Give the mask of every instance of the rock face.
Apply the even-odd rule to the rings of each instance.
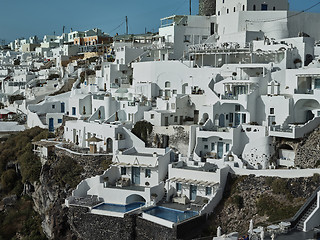
[[[297,165],[303,168],[310,168],[319,167],[320,165],[320,153],[319,155],[320,147],[320,131],[319,126],[318,128],[314,130],[311,134],[300,142],[297,148],[295,163]]]
[[[57,150],[56,153],[57,156],[52,159],[47,161],[42,167],[40,178],[40,182],[34,184],[35,191],[31,194],[34,202],[34,208],[43,218],[42,226],[44,232],[49,239],[74,239],[74,234],[70,229],[68,222],[68,208],[64,206],[64,202],[67,197],[71,196],[73,189],[67,184],[64,186],[57,182],[55,175],[55,169],[59,162],[59,161],[63,161],[63,156],[66,155],[75,160],[79,165],[83,167],[83,171],[80,180],[86,178],[98,175],[103,173],[103,170],[101,166],[101,162],[107,160],[105,159],[110,157],[103,156],[88,156],[80,157],[61,150]]]
[[[214,235],[217,227],[221,226],[223,233],[227,233],[237,231],[244,234],[248,231],[250,219],[253,219],[255,226],[261,225],[265,226],[278,221],[286,220],[292,217],[296,212],[312,194],[320,184],[319,178],[308,178],[284,179],[267,177],[243,176],[239,177],[233,175],[229,175],[225,195],[223,199],[210,217],[209,225],[207,235]],[[275,211],[268,211],[273,207]]]

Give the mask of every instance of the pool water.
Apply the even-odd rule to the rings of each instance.
[[[152,208],[145,211],[144,212],[151,215],[167,220],[173,222],[180,222],[192,217],[198,215],[198,212],[194,211],[181,211],[174,209],[167,208],[158,206],[153,208]]]
[[[136,202],[134,203],[133,203],[126,205],[113,204],[105,203],[94,208],[94,209],[101,210],[116,212],[125,213],[145,205],[145,203],[141,202]]]

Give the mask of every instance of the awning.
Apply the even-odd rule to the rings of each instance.
[[[212,187],[218,185],[218,183],[214,182],[205,181],[190,179],[181,178],[177,178],[173,177],[174,178],[169,179],[169,181],[174,182],[185,184],[196,185],[208,187]]]

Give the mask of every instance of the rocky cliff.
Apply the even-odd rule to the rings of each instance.
[[[250,220],[253,219],[255,226],[265,226],[285,220],[290,219],[304,203],[309,196],[313,193],[320,184],[320,175],[308,178],[285,179],[270,177],[255,177],[254,175],[246,176],[241,176],[229,175],[226,190],[223,199],[210,217],[207,228],[204,235],[215,235],[217,227],[220,226],[225,234],[226,233],[237,231],[241,233],[247,233]]]
[[[40,176],[40,181],[35,186],[35,190],[32,194],[35,209],[42,217],[42,228],[46,235],[50,239],[75,239],[75,233],[70,228],[68,221],[68,215],[69,209],[64,204],[65,199],[71,195],[73,190],[82,179],[94,176],[102,173],[110,161],[110,156],[80,156],[71,154],[62,150],[56,150],[56,155],[49,160],[43,165]]]

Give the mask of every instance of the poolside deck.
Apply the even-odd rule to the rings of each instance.
[[[191,205],[191,203],[186,204],[182,204],[169,202],[160,202],[156,205],[160,206],[174,209],[182,211],[195,211],[199,212],[201,209],[202,208],[197,206]]]
[[[88,195],[85,197],[76,197],[69,202],[70,205],[82,206],[85,207],[92,207],[97,205],[103,202],[104,201],[100,200],[98,196],[93,195]]]

